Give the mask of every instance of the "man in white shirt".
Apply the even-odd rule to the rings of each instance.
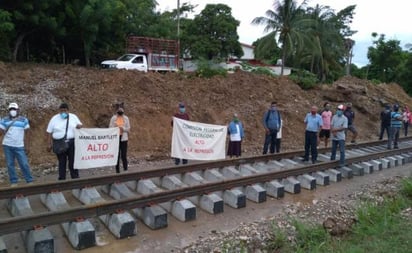
[[[79,173],[77,169],[74,169],[74,156],[75,152],[74,141],[75,134],[74,133],[74,129],[79,129],[83,126],[79,119],[75,114],[69,112],[69,108],[66,103],[62,103],[59,108],[60,112],[52,117],[49,123],[46,131],[48,134],[47,140],[49,144],[48,149],[49,153],[53,147],[53,141],[60,139],[65,138],[68,144],[68,148],[65,152],[61,153],[55,153],[58,159],[59,169],[59,175],[58,180],[66,180],[66,165],[68,160],[68,165],[70,173],[72,179],[79,178]]]

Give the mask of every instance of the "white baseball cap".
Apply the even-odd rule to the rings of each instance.
[[[8,109],[13,109],[11,108],[15,109],[18,109],[19,108],[17,103],[10,103],[8,107]]]
[[[344,106],[342,104],[337,107],[339,110],[343,110],[344,108]]]

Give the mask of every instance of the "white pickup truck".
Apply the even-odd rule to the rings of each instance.
[[[105,69],[118,69],[135,70],[147,72],[148,71],[148,67],[147,60],[145,55],[133,54],[126,54],[116,59],[118,60],[108,60],[104,61],[101,63],[101,67]]]
[[[178,71],[179,58],[178,57],[178,47],[177,42],[173,40],[169,40],[145,37],[128,36],[126,50],[127,54],[125,54],[116,60],[107,60],[102,62],[100,67],[107,69],[120,69],[144,71],[144,72],[151,71],[165,72]]]

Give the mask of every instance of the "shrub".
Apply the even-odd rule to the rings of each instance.
[[[265,75],[270,76],[276,76],[270,69],[263,67],[258,67],[254,69],[251,72],[253,73]]]
[[[402,185],[401,189],[401,193],[407,198],[412,200],[412,177],[409,177],[409,178],[402,180],[401,185]]]
[[[197,63],[197,65],[196,76],[200,77],[209,78],[218,75],[225,76],[227,75],[227,71],[223,68],[212,62],[207,60],[199,60]]]
[[[301,88],[306,90],[312,88],[317,84],[318,80],[315,74],[305,70],[296,70],[290,75],[290,79],[292,80],[300,86]]]

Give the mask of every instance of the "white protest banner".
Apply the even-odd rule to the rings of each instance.
[[[225,159],[225,147],[227,131],[227,126],[207,124],[183,120],[175,117],[173,117],[173,130],[172,139],[171,156],[177,158],[193,160],[210,160]]]
[[[113,166],[117,164],[119,145],[119,128],[115,127],[116,128],[83,128],[75,130],[75,152],[74,169],[84,169],[108,166]]]

